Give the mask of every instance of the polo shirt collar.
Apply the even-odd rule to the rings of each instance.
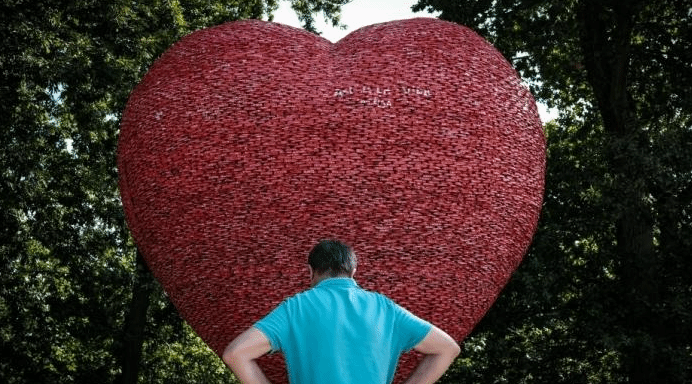
[[[358,286],[354,279],[347,277],[336,277],[332,278],[328,278],[321,281],[314,288],[321,287],[342,287],[349,288]]]

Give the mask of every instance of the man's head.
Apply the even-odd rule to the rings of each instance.
[[[308,258],[308,263],[314,276],[333,277],[342,276],[349,277],[353,277],[357,265],[357,261],[355,253],[351,247],[337,240],[322,240],[310,252]]]

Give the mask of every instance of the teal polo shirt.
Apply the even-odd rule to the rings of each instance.
[[[388,384],[392,382],[400,355],[420,343],[431,329],[431,324],[419,318],[381,294],[364,290],[351,278],[331,278],[322,281],[313,288],[286,299],[280,305],[254,326],[268,338],[273,352],[281,351],[285,356],[290,384]]]

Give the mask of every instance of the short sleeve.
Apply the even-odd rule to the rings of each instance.
[[[400,349],[403,352],[407,352],[420,343],[428,334],[432,327],[430,323],[420,318],[404,308],[392,302],[395,309],[396,316],[395,321],[396,330],[395,331],[398,336]]]
[[[273,352],[282,351],[282,341],[286,340],[289,329],[289,325],[286,306],[286,302],[285,301],[274,309],[265,317],[254,324],[254,327],[261,331],[266,336],[270,343]]]

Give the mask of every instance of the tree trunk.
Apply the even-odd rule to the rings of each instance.
[[[654,222],[648,197],[651,193],[646,170],[651,151],[637,122],[635,107],[628,89],[629,60],[634,18],[638,6],[629,2],[584,0],[579,15],[582,22],[582,49],[589,82],[592,87],[609,141],[607,150],[613,184],[610,197],[616,206],[614,221],[617,258],[615,262],[620,283],[619,293],[622,300],[621,311],[626,311],[625,334],[619,336],[630,339],[628,350],[622,350],[624,373],[632,384],[657,383],[657,371],[666,367],[659,367],[651,353],[653,346],[649,337],[654,330],[652,308],[657,301],[659,284],[656,274],[656,256],[654,244]]]
[[[153,290],[153,280],[150,272],[138,249],[136,260],[136,273],[131,303],[125,322],[123,341],[124,342],[121,359],[121,374],[115,383],[128,384],[136,384],[138,379],[146,321],[146,316],[150,301],[151,294]]]

